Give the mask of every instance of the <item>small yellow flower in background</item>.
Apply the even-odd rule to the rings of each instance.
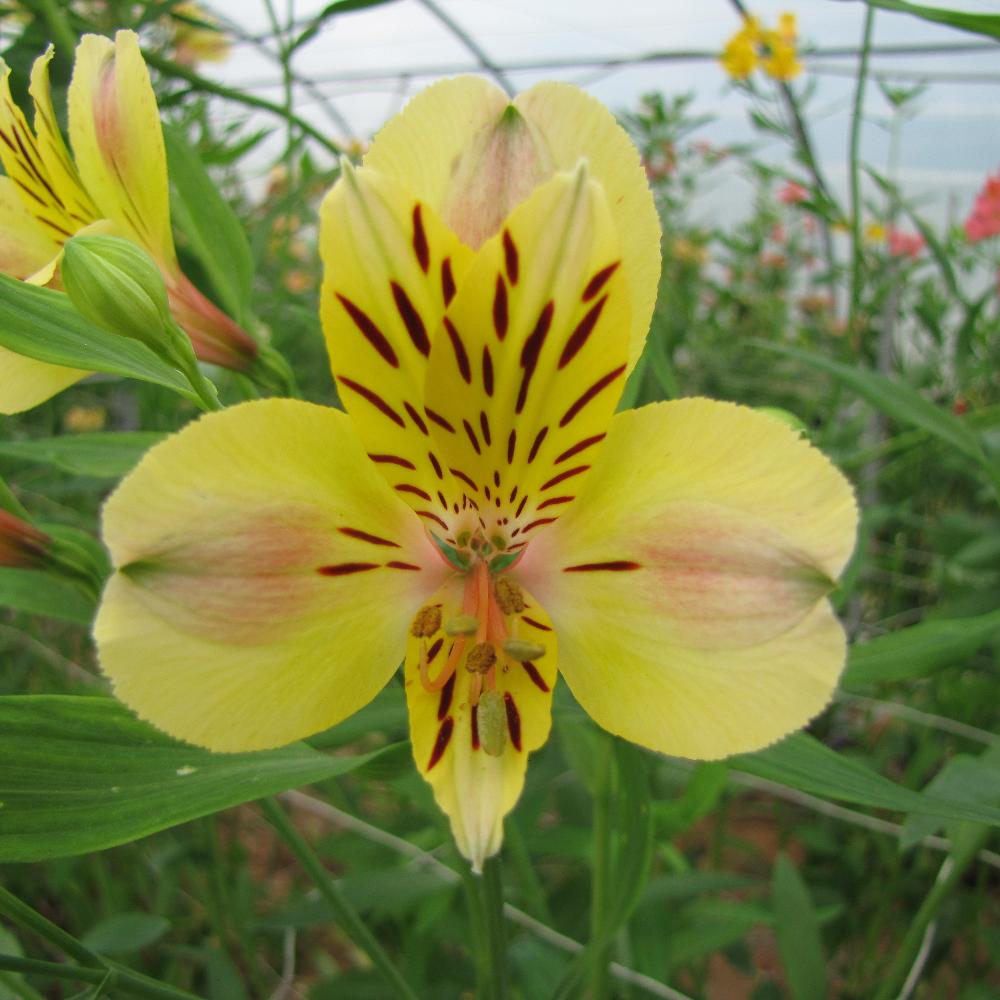
[[[885,242],[886,238],[886,230],[883,224],[876,222],[869,222],[864,229],[864,237],[865,241],[873,244],[880,244]]]
[[[783,81],[794,79],[802,72],[803,67],[797,56],[797,22],[795,14],[783,13],[779,18],[777,30],[763,28],[756,17],[750,16],[744,19],[743,26],[726,43],[720,61],[726,72],[734,79],[748,79],[759,65],[772,78]]]
[[[48,69],[53,53],[52,47],[33,64],[29,90],[35,110],[33,131],[10,95],[10,67],[0,58],[0,157],[7,175],[0,177],[0,273],[42,285],[59,281],[57,271],[65,241],[80,233],[102,233],[123,237],[143,248],[157,263],[167,287],[172,315],[189,336],[199,359],[239,370],[249,369],[258,351],[254,340],[196,289],[178,266],[170,220],[166,158],[156,100],[135,32],[119,31],[114,42],[102,36],[84,35],[78,47],[68,95],[69,134],[73,156],[59,131],[51,97]],[[84,377],[88,373],[48,364],[0,348],[0,413],[14,413],[34,406]]]
[[[107,424],[107,412],[102,406],[90,406],[74,405],[69,408],[63,416],[62,423],[64,430],[74,433],[92,432],[102,430]]]
[[[202,62],[220,63],[228,59],[231,49],[230,39],[221,29],[217,18],[194,2],[183,2],[172,7],[169,16],[175,60],[182,65],[193,66]]]
[[[458,847],[476,869],[501,847],[503,819],[521,795],[529,754],[547,740],[558,672],[598,725],[655,751],[708,760],[763,747],[810,720],[829,700],[845,658],[845,637],[825,597],[852,550],[857,514],[850,486],[824,456],[781,422],[742,406],[690,398],[615,414],[623,387],[643,348],[659,279],[659,224],[638,153],[606,108],[568,84],[540,84],[513,101],[481,78],[458,78],[427,88],[379,133],[360,169],[346,165],[321,210],[322,317],[333,373],[348,413],[289,399],[256,400],[204,417],[149,451],[104,507],[103,533],[116,565],[94,627],[102,665],[118,696],[142,716],[176,737],[223,752],[276,747],[332,726],[369,703],[405,658],[404,675],[415,763],[449,817]]]
[[[709,258],[707,247],[684,238],[677,238],[672,245],[672,251],[674,259],[681,263],[699,266],[706,264]]]

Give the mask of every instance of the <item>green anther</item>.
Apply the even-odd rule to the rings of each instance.
[[[493,535],[490,539],[493,545],[498,551],[502,551],[506,549],[506,541],[501,535]]]
[[[506,640],[503,645],[503,650],[506,655],[519,662],[534,661],[545,654],[545,647],[537,643],[512,638]]]
[[[462,614],[446,621],[444,627],[445,632],[450,636],[469,635],[473,634],[477,631],[479,624],[478,619],[474,616],[466,614]]]
[[[456,542],[459,548],[463,548],[467,546],[471,539],[471,532],[467,530],[458,534],[456,538]]]
[[[488,690],[481,694],[477,705],[476,720],[480,746],[488,754],[495,757],[502,756],[506,742],[506,711],[503,698],[497,690]]]

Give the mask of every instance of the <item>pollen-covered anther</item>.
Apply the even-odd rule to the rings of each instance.
[[[471,649],[466,660],[466,669],[472,673],[487,674],[496,662],[496,652],[492,644],[485,642],[479,642]]]
[[[458,636],[471,635],[477,632],[479,625],[479,621],[475,616],[468,614],[460,614],[446,621],[444,627],[445,632],[450,636]]]
[[[476,714],[476,723],[478,731],[479,743],[484,752],[495,757],[501,756],[505,748],[507,732],[507,713],[503,696],[497,690],[489,690],[482,693],[478,702]]]
[[[421,608],[418,612],[411,626],[411,635],[418,638],[432,636],[440,629],[442,617],[440,606],[429,605]]]
[[[535,660],[544,655],[546,651],[545,647],[540,644],[514,638],[510,638],[503,643],[503,652],[512,659],[519,662],[527,662]]]
[[[519,613],[526,608],[526,604],[523,593],[517,583],[506,577],[500,577],[496,582],[494,587],[497,604],[505,615]]]

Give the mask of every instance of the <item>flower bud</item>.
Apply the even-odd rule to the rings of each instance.
[[[554,172],[554,163],[545,138],[513,105],[508,105],[498,120],[484,127],[459,157],[453,170],[443,214],[445,221],[468,246],[476,250],[499,229],[512,210]]]
[[[40,568],[44,564],[52,541],[51,537],[24,520],[4,510],[0,510],[0,566],[19,568]]]
[[[175,337],[163,279],[157,266],[146,252],[130,241],[112,236],[92,235],[73,238],[65,244],[61,267],[62,283],[74,306],[83,316],[104,330],[139,340],[160,355],[171,355]]]

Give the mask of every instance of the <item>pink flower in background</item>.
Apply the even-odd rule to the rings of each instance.
[[[769,237],[772,242],[779,243],[784,243],[787,237],[787,231],[785,226],[781,222],[773,224]]]
[[[1000,234],[1000,169],[995,176],[988,176],[982,189],[977,196],[971,212],[965,223],[966,238],[972,243]]]
[[[783,204],[798,204],[808,199],[809,193],[805,187],[793,181],[786,181],[778,191],[776,196],[778,201]]]
[[[920,234],[906,232],[890,227],[887,231],[887,238],[889,253],[894,257],[903,257],[916,258],[922,251],[926,243]]]

